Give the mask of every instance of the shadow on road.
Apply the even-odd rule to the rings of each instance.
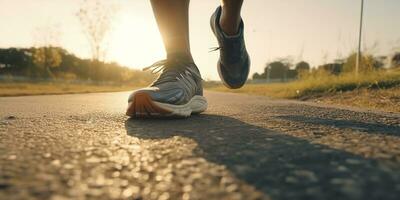
[[[314,124],[328,126],[333,126],[339,128],[347,128],[359,130],[367,133],[384,134],[396,136],[400,136],[399,126],[389,125],[384,124],[372,123],[363,122],[352,120],[330,119],[322,118],[310,117],[299,115],[286,115],[277,117],[286,120],[294,121],[298,122]]]
[[[329,148],[325,146],[312,144],[305,140],[289,136],[249,124],[230,117],[213,115],[199,115],[183,120],[138,120],[130,119],[126,121],[125,127],[129,135],[143,139],[164,139],[176,136],[186,137],[196,141],[198,150],[194,150],[194,154],[217,164],[226,166],[235,176],[275,199],[396,199],[399,195],[399,191],[396,185],[400,179],[399,173],[381,161],[368,159],[342,151]]]

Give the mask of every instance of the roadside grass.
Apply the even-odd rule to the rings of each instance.
[[[246,84],[243,88],[235,90],[228,89],[220,84],[218,85],[212,84],[208,89],[216,91],[262,95],[274,98],[279,98],[305,100],[339,105],[360,107],[365,108],[382,110],[392,112],[400,112],[400,70],[392,70],[390,71],[375,71],[368,74],[360,74],[356,76],[353,74],[344,74],[339,76],[329,75],[323,72],[314,73],[300,80],[292,82],[286,83],[256,84]]]
[[[52,82],[25,83],[17,82],[0,82],[0,96],[17,96],[36,95],[59,94],[66,94],[85,93],[108,92],[126,91],[134,89],[140,87],[136,85],[127,85],[109,84],[105,85],[101,84],[84,84],[56,82],[52,83]]]
[[[368,74],[360,74],[356,76],[353,74],[344,74],[339,76],[329,75],[323,72],[319,72],[311,75],[303,79],[292,82],[286,83],[255,84],[247,84],[242,88],[235,90],[228,89],[220,85],[208,87],[212,90],[237,93],[244,93],[269,96],[272,97],[294,99],[301,99],[305,100],[309,98],[313,98],[339,92],[345,92],[363,88],[374,89],[385,89],[400,86],[400,70],[394,71],[375,71]]]
[[[310,100],[318,103],[333,104],[345,106],[351,106],[371,109],[387,111],[388,112],[400,112],[400,87],[392,87],[394,88],[382,89],[361,89],[333,94],[315,98]]]

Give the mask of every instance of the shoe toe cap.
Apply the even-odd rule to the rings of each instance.
[[[236,64],[224,65],[223,63],[219,62],[218,66],[218,70],[221,78],[224,84],[228,87],[232,89],[236,89],[242,87],[245,83],[247,80],[249,72],[249,65],[250,65],[249,61],[247,61],[240,63]]]
[[[170,89],[155,87],[146,87],[148,88],[143,88],[132,92],[128,99],[128,103],[132,102],[134,99],[135,95],[139,94],[140,93],[145,93],[149,95],[152,100],[158,102],[162,103],[177,104],[183,98],[184,94],[184,93],[183,89],[179,88],[168,88]]]

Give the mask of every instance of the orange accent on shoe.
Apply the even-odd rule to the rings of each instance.
[[[172,112],[160,107],[154,103],[155,102],[151,99],[150,95],[144,92],[139,92],[135,94],[135,95],[132,102],[129,103],[127,108],[126,115],[133,117],[141,118],[142,117],[150,117],[165,116],[171,114]]]

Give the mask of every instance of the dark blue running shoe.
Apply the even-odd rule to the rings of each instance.
[[[225,86],[232,89],[236,89],[242,87],[245,83],[247,79],[249,73],[250,65],[250,59],[245,46],[244,35],[244,25],[243,21],[241,21],[238,33],[234,36],[227,36],[222,30],[219,23],[222,9],[221,7],[218,7],[212,16],[210,22],[212,30],[218,41],[219,47],[215,49],[220,51],[220,57],[218,63],[218,69],[219,75],[221,79]]]

